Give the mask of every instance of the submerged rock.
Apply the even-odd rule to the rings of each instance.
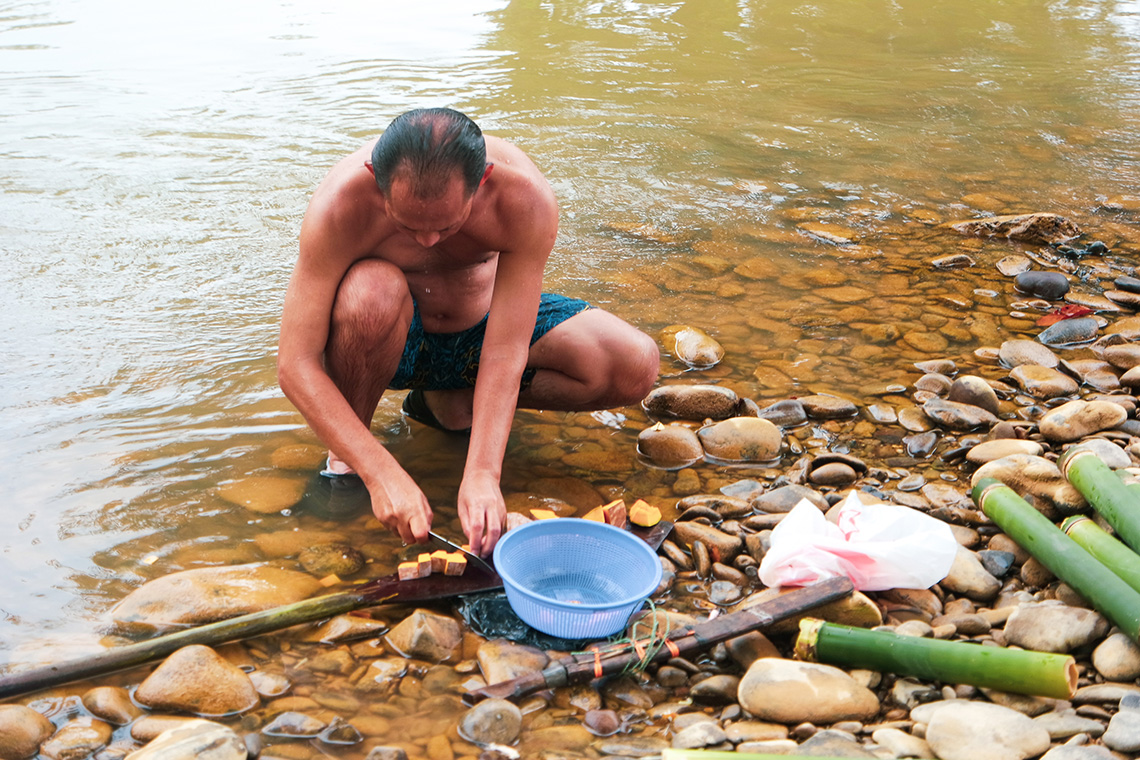
[[[665,346],[678,360],[693,368],[702,369],[713,367],[721,361],[725,353],[723,347],[703,330],[685,325],[671,325],[663,330],[662,339]]]
[[[111,726],[104,721],[88,717],[78,717],[67,722],[40,747],[41,753],[52,760],[74,760],[87,757],[106,747],[111,739],[113,731]]]
[[[477,744],[512,744],[518,737],[522,727],[522,714],[518,707],[504,699],[488,699],[479,703],[467,711],[459,721],[458,732],[463,738]]]
[[[714,419],[725,419],[736,415],[741,407],[741,400],[734,390],[713,385],[669,385],[654,389],[642,400],[642,406],[648,414],[656,417],[681,419],[699,421],[709,418]]]
[[[668,469],[677,469],[688,466],[703,458],[704,452],[697,434],[690,428],[680,424],[672,424],[666,425],[659,423],[639,433],[637,446],[640,453],[655,464]]]
[[[0,757],[20,760],[34,756],[39,750],[41,744],[51,736],[55,729],[50,720],[39,712],[23,705],[7,704],[0,706]]]
[[[418,609],[395,626],[387,635],[385,639],[393,650],[405,657],[425,659],[431,661],[438,662],[449,658],[462,639],[462,633],[457,622],[453,618],[422,609]]]
[[[698,431],[697,435],[706,454],[720,460],[736,462],[766,462],[777,458],[782,444],[782,436],[779,428],[768,420],[755,417],[733,417],[703,428]]]
[[[249,564],[224,567],[196,568],[175,573],[150,581],[132,592],[112,609],[111,614],[116,624],[128,630],[146,632],[173,626],[198,625],[260,611],[306,599],[322,588],[315,578],[307,574],[262,564]]]
[[[998,216],[947,223],[939,226],[967,235],[982,237],[1005,237],[1019,242],[1049,244],[1061,243],[1077,237],[1081,231],[1076,224],[1062,216],[1052,213],[1033,213],[1029,214]]]
[[[1050,300],[1059,300],[1068,292],[1070,287],[1068,279],[1065,275],[1059,272],[1033,271],[1027,271],[1017,275],[1014,286],[1020,291],[1041,299]]]
[[[182,648],[170,655],[135,691],[135,700],[152,709],[191,713],[206,716],[219,716],[243,712],[259,704],[260,698],[246,673],[220,656],[210,648],[202,645],[191,645]]]
[[[129,755],[130,760],[244,760],[247,756],[246,744],[231,728],[212,721],[196,719],[162,733],[142,749]]]

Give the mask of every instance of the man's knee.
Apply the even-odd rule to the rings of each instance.
[[[620,350],[615,353],[610,381],[611,392],[617,396],[615,406],[622,406],[638,403],[651,391],[658,379],[660,364],[660,353],[656,342],[649,336],[638,330],[631,328]]]
[[[370,259],[356,263],[350,268],[339,285],[332,313],[333,330],[355,328],[378,329],[403,317],[410,320],[412,301],[403,272],[396,266],[388,262]]]

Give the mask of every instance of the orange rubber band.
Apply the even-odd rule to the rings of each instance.
[[[631,643],[634,650],[638,656],[638,658],[644,660],[645,658],[645,650],[641,642],[636,639],[632,639]]]
[[[673,656],[674,657],[679,657],[681,653],[674,641],[670,639],[666,639],[664,643],[666,647]]]
[[[601,653],[599,648],[595,647],[589,647],[589,650],[593,652],[594,658],[594,673],[596,678],[602,677],[603,671],[601,661]]]

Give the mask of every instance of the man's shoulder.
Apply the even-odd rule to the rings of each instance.
[[[557,204],[552,188],[542,173],[529,157],[519,148],[501,139],[488,137],[488,162],[494,163],[489,188],[493,194],[493,204],[499,216],[504,217],[503,221],[509,223],[524,220],[529,225],[540,219],[548,219],[557,213]]]

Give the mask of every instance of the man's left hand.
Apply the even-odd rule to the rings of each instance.
[[[506,508],[497,478],[482,473],[464,476],[458,495],[458,513],[472,553],[481,556],[487,556],[492,551],[502,532],[506,514]]]

